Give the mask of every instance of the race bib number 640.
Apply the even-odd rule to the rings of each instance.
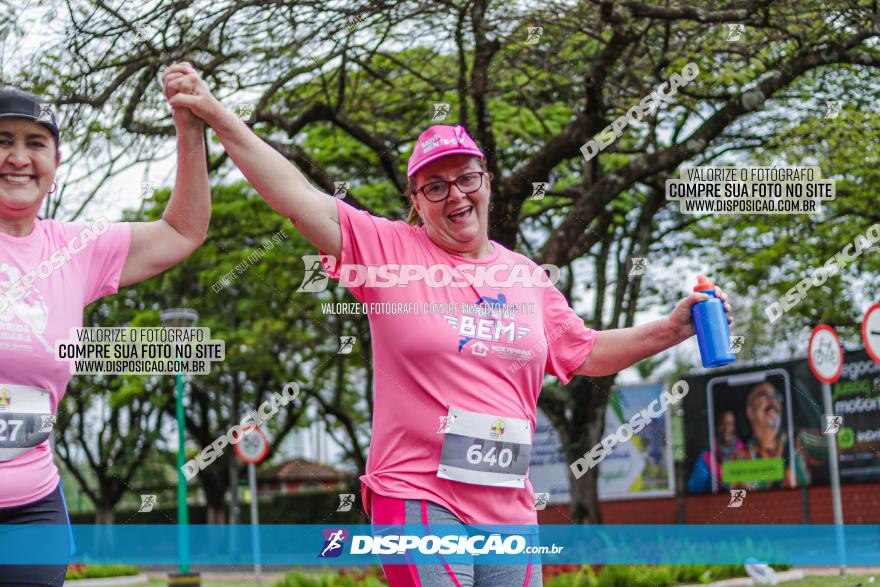
[[[450,407],[446,422],[444,438],[437,477],[472,484],[500,487],[524,488],[531,452],[532,429],[529,420],[476,413]]]

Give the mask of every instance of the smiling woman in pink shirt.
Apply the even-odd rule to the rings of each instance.
[[[110,223],[104,217],[94,222],[61,222],[37,217],[46,195],[56,190],[55,175],[62,161],[58,123],[52,110],[40,108],[44,101],[32,94],[14,89],[0,89],[0,524],[69,524],[63,495],[49,440],[56,411],[71,378],[68,363],[55,359],[54,342],[68,339],[70,329],[83,325],[83,309],[91,302],[157,274],[187,258],[205,239],[210,217],[210,196],[206,165],[202,122],[185,109],[174,111],[178,153],[177,182],[162,219],[154,222]],[[0,565],[0,585],[30,586],[63,585],[67,565]]]
[[[175,107],[186,107],[214,128],[232,159],[263,198],[319,249],[328,275],[341,280],[358,300],[377,310],[369,314],[374,368],[374,416],[366,474],[361,477],[364,508],[375,525],[504,524],[534,525],[537,521],[528,470],[538,397],[546,372],[567,384],[574,375],[609,375],[694,336],[690,307],[708,296],[696,293],[680,301],[668,318],[636,327],[598,332],[588,328],[534,262],[488,238],[491,175],[486,171],[483,154],[462,126],[432,126],[417,138],[407,169],[412,222],[391,221],[361,211],[314,188],[298,170],[218,102],[192,68],[168,84],[186,83],[197,90],[170,98]],[[440,557],[432,564],[383,564],[391,586],[541,585],[540,561],[519,565],[450,564]]]

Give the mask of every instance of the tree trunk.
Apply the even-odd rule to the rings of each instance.
[[[229,465],[229,516],[230,524],[238,524],[240,519],[239,514],[238,486],[239,468],[239,462],[237,458],[231,458]]]
[[[202,488],[204,491],[207,504],[206,512],[208,524],[227,524],[225,501],[225,497],[228,487],[224,481],[228,481],[228,466],[224,467],[217,463],[218,467],[204,471],[199,476]],[[233,456],[226,458],[236,458]],[[210,472],[209,475],[204,474]]]
[[[114,513],[113,506],[106,504],[96,504],[95,519],[95,524],[114,524]]]
[[[570,442],[564,444],[564,451],[570,463],[587,453],[600,442],[605,430],[605,414],[611,389],[614,383],[615,376],[596,378],[577,378],[572,383],[572,397],[583,398],[576,407],[571,417],[565,424],[569,428],[567,436]],[[598,465],[590,469],[579,479],[571,478],[571,514],[572,524],[602,524],[602,518],[598,494]]]
[[[207,524],[226,524],[226,512],[224,504],[216,505],[208,504],[207,507]]]
[[[238,523],[239,517],[238,490],[239,460],[232,456],[229,460],[228,474],[229,472],[229,523],[234,525]],[[240,386],[236,380],[233,387],[231,414],[231,423],[237,423],[240,419],[240,412],[239,408],[241,399],[240,397],[241,393]]]
[[[598,468],[594,467],[587,472],[584,476],[577,480],[572,481],[570,490],[571,500],[571,518],[573,524],[602,524],[602,519],[597,490]],[[581,452],[578,456],[583,456]]]

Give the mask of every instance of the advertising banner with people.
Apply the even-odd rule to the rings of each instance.
[[[704,493],[741,489],[789,488],[828,483],[828,461],[827,434],[837,434],[841,480],[853,482],[880,479],[880,365],[871,360],[865,351],[846,352],[840,379],[832,385],[833,414],[826,414],[822,404],[821,384],[810,371],[807,359],[802,359],[734,370],[686,376],[691,391],[684,400],[687,471],[687,492]]]
[[[600,500],[625,499],[674,495],[674,482],[671,445],[671,421],[665,412],[653,419],[627,442],[618,444],[599,465],[598,491]],[[571,473],[564,455],[558,434],[544,414],[539,410],[530,470],[530,475],[535,493],[549,493],[549,503],[566,503],[570,500],[569,487]],[[605,434],[612,432],[660,397],[664,385],[652,383],[642,385],[626,386],[615,389],[606,411]]]

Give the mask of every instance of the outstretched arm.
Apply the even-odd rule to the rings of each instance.
[[[628,328],[599,331],[593,349],[584,362],[575,372],[575,374],[598,377],[613,374],[680,343],[694,335],[695,331],[691,317],[691,306],[710,297],[705,293],[694,293],[679,302],[669,317],[645,324]],[[731,308],[727,301],[727,296],[720,288],[716,287],[717,296],[724,302],[728,317],[728,322],[732,324]]]
[[[173,117],[177,138],[177,170],[174,190],[161,219],[153,222],[131,222],[131,243],[120,281],[120,286],[132,285],[153,276],[186,259],[206,238],[211,212],[211,201],[207,170],[202,121],[184,109],[175,109]],[[167,71],[163,78],[167,96]]]
[[[298,230],[320,250],[339,258],[342,244],[336,199],[314,187],[296,167],[252,132],[247,125],[220,103],[213,95],[190,63],[179,63],[171,66],[168,71],[171,78],[169,86],[173,94],[169,101],[175,109],[187,109],[213,128],[230,156],[254,188],[273,209],[290,219]],[[180,88],[188,88],[188,93],[181,92]]]

